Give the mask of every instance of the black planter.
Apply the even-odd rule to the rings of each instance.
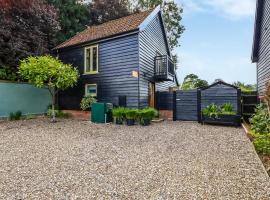
[[[241,124],[241,116],[239,115],[218,115],[217,117],[215,116],[210,117],[206,115],[202,115],[202,123],[212,124],[223,125],[240,126]]]
[[[123,124],[123,120],[118,118],[116,118],[115,123],[118,125],[122,125]]]
[[[135,120],[133,119],[127,119],[126,122],[128,126],[134,126],[135,124]]]
[[[149,126],[151,122],[151,119],[142,119],[141,121],[141,125],[144,126]]]

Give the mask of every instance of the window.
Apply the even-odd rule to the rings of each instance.
[[[97,97],[97,84],[86,84],[85,87],[85,95],[90,95],[94,97]]]
[[[87,74],[93,74],[98,73],[98,46],[96,45],[94,46],[86,47],[84,53],[84,73]]]

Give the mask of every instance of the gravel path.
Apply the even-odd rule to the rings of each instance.
[[[269,179],[251,144],[242,129],[210,126],[202,126],[196,123],[174,122],[165,122],[147,127],[133,127],[109,125],[96,125],[88,122],[68,120],[53,124],[49,123],[45,118],[27,121],[13,122],[0,122],[0,199],[55,199],[59,200],[84,199],[230,199],[270,199]]]

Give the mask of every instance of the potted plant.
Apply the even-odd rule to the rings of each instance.
[[[92,104],[97,102],[96,98],[90,95],[85,95],[82,99],[80,105],[80,106],[83,111],[90,110],[92,106]]]
[[[137,113],[137,110],[133,109],[127,109],[125,113],[126,121],[126,122],[128,126],[132,126],[135,125],[135,121]]]
[[[112,112],[114,119],[115,123],[119,125],[122,125],[124,121],[125,115],[125,108],[124,108],[118,107],[120,108],[116,108],[112,110]]]
[[[150,125],[152,119],[154,118],[155,114],[155,109],[150,108],[146,108],[141,110],[140,110],[138,114],[139,114],[139,121],[141,125],[146,126]]]

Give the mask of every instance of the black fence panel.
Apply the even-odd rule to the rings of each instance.
[[[156,109],[161,110],[173,110],[173,92],[156,92],[155,101],[155,105]]]
[[[192,121],[198,121],[198,90],[196,89],[194,90],[179,90],[175,92],[175,119],[173,120]]]
[[[245,92],[241,94],[242,102],[242,113],[243,117],[246,122],[249,122],[249,118],[254,114],[255,114],[255,111],[256,107],[259,103],[258,93],[256,92]]]

